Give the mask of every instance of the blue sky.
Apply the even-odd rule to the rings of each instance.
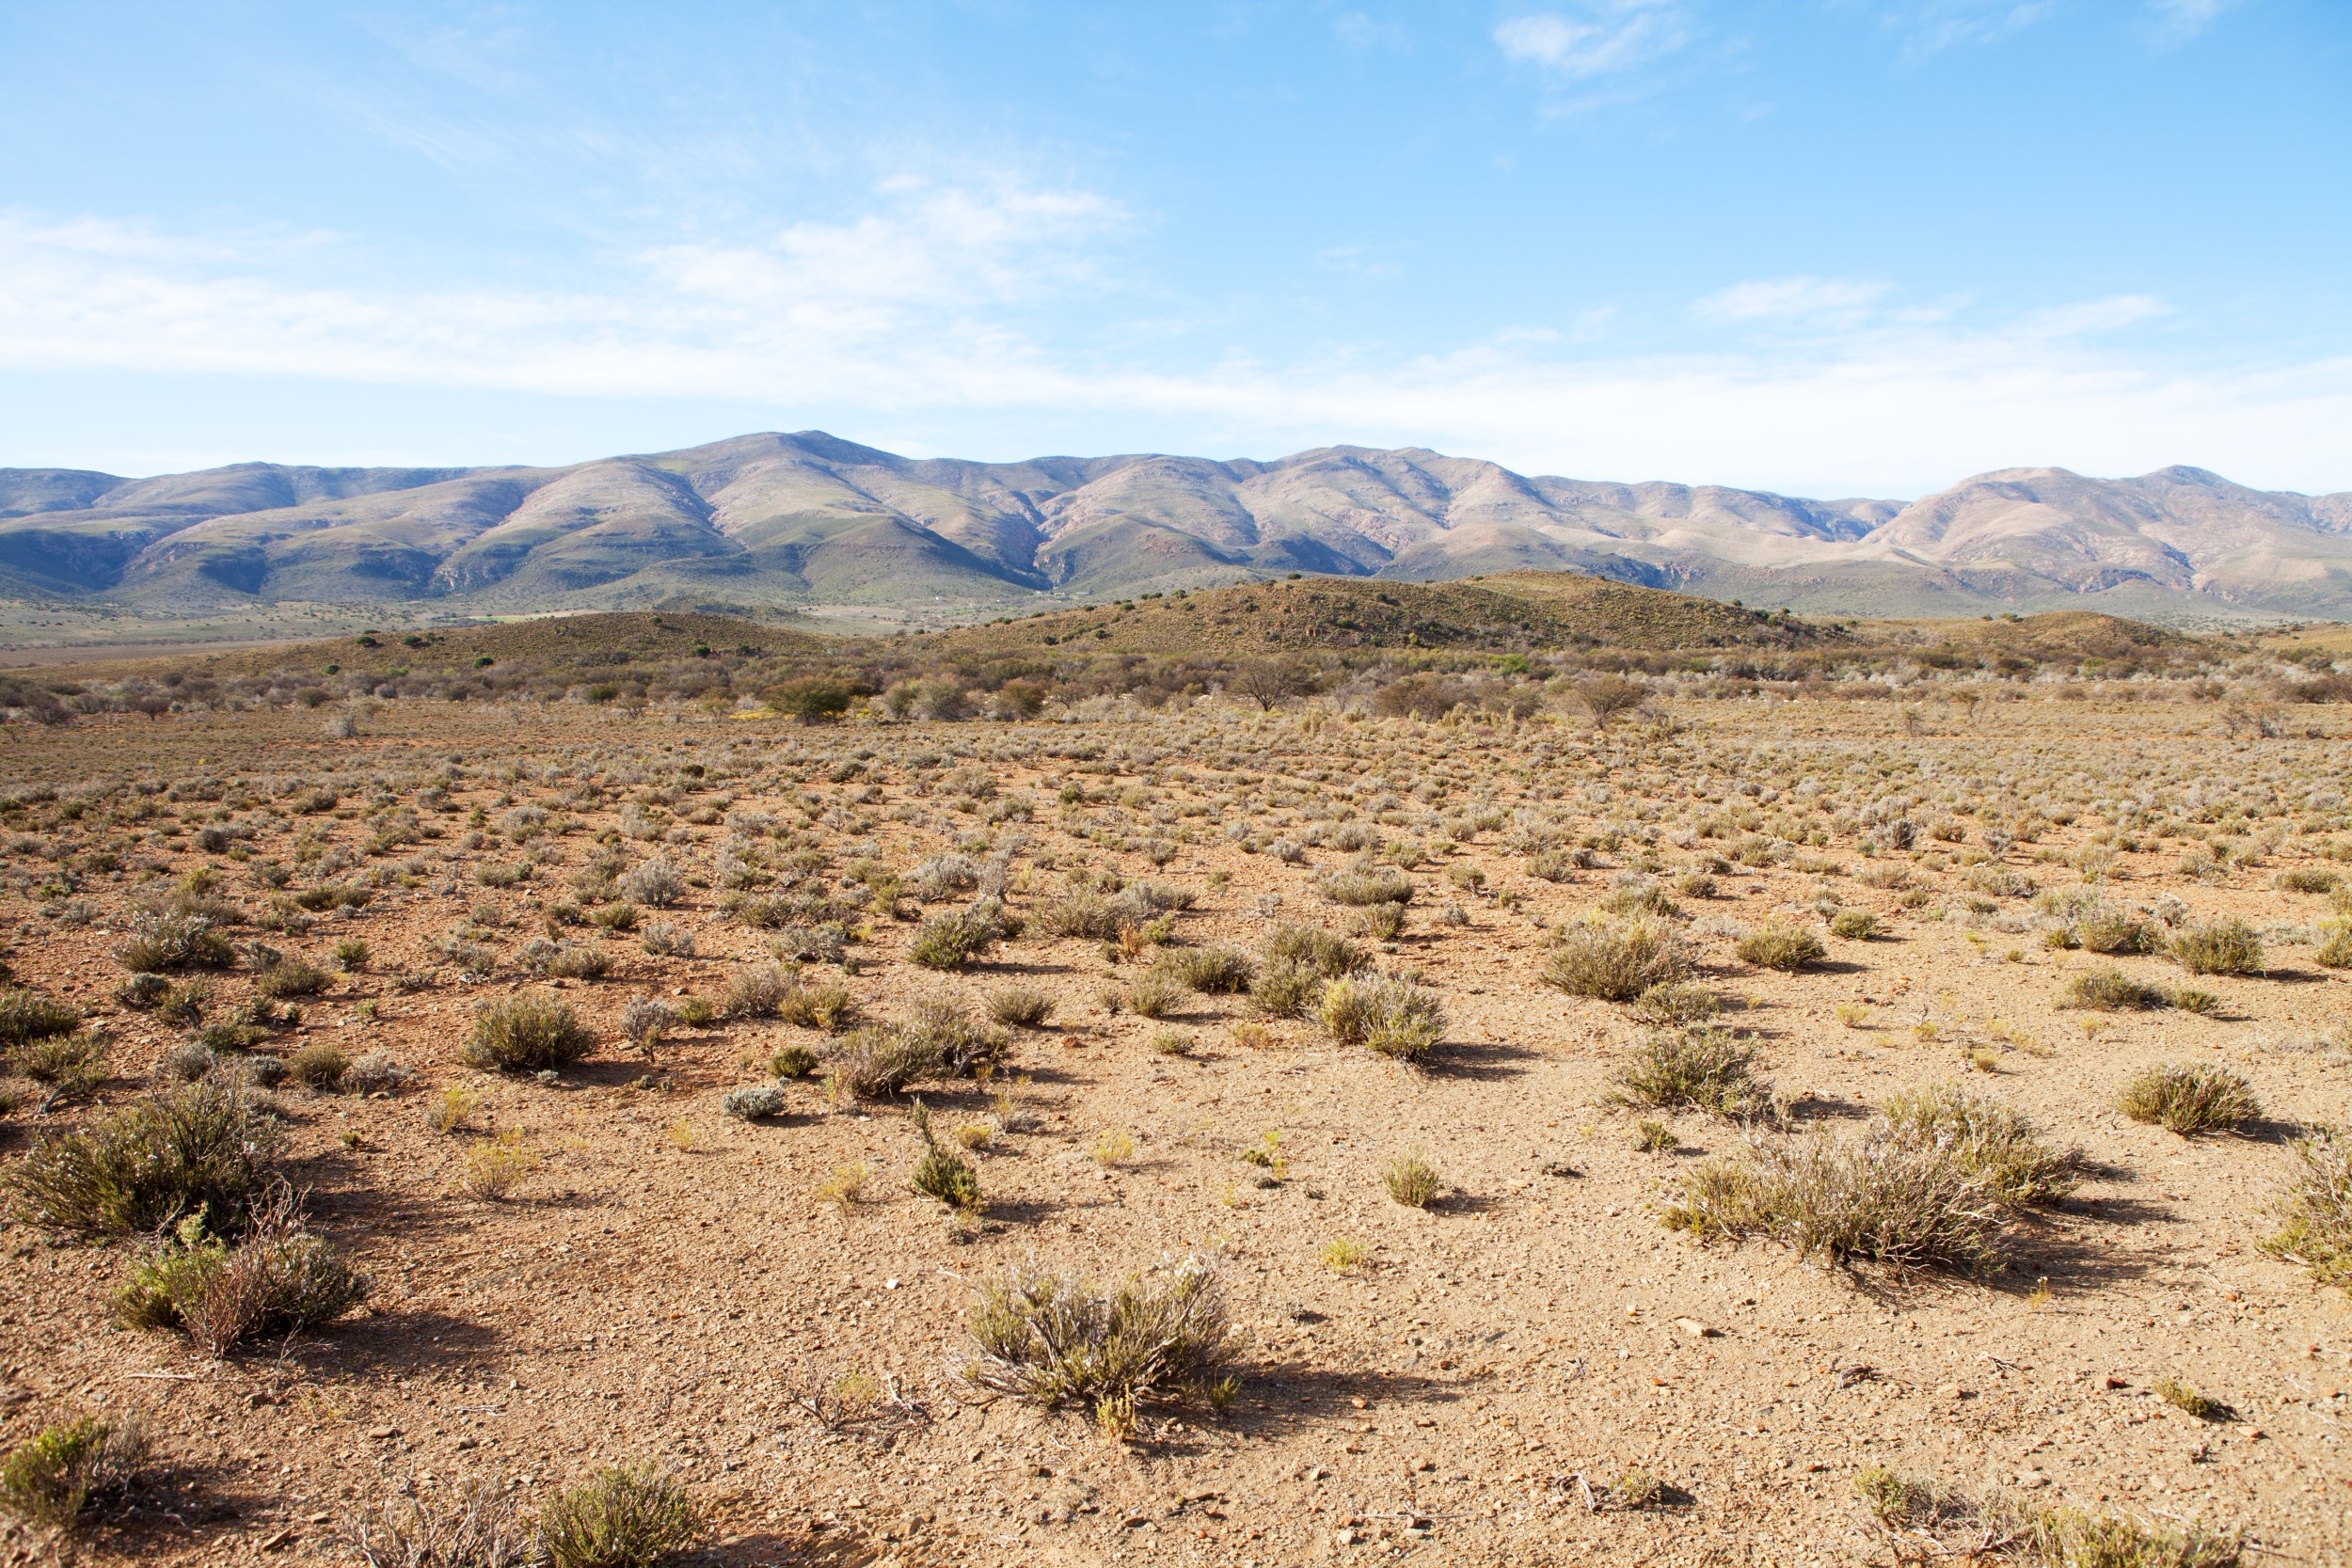
[[[818,427],[899,451],[992,458],[1148,450],[1264,457],[1331,442],[1428,446],[1543,472],[1908,498],[1992,467],[2048,464],[2117,474],[2186,461],[2271,488],[2352,489],[2352,8],[2340,0],[1581,0],[1554,4],[16,4],[0,5],[0,54],[16,63],[0,112],[0,463],[150,472],[246,458],[316,462],[553,462],[691,444],[753,429]]]

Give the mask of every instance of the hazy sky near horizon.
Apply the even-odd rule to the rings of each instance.
[[[1908,498],[1989,467],[2056,465],[2108,475],[2189,462],[2266,488],[2352,489],[2352,13],[2345,0],[1558,0],[1555,4],[938,3],[27,3],[0,4],[0,49],[13,63],[0,131],[0,464],[156,472],[244,459],[328,463],[550,463],[803,427],[923,456],[1157,451],[1262,458],[1329,443],[1427,446],[1546,473]]]

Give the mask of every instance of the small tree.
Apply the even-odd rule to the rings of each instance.
[[[1232,690],[1257,703],[1263,712],[1272,710],[1312,690],[1315,683],[1311,673],[1295,658],[1252,659],[1236,668],[1230,684]]]
[[[1605,729],[1616,719],[1641,706],[1649,698],[1646,689],[1635,682],[1614,675],[1603,675],[1581,682],[1573,689],[1573,698],[1587,711],[1597,729]]]
[[[776,712],[797,719],[803,725],[813,725],[836,721],[849,707],[855,694],[847,683],[828,676],[802,676],[780,684],[765,694],[769,706]]]

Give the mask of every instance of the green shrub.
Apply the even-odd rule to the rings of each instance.
[[[86,1418],[70,1424],[51,1427],[11,1450],[0,1464],[0,1504],[34,1525],[51,1528],[71,1528],[93,1505],[116,1501],[134,1485],[147,1454],[147,1440],[135,1421],[108,1422]]]
[[[1952,1150],[1965,1168],[1984,1178],[1993,1196],[2010,1207],[2045,1206],[2068,1197],[2079,1184],[2080,1154],[2057,1149],[2042,1141],[2029,1121],[2011,1109],[1953,1085],[1940,1084],[1897,1094],[1885,1104],[1881,1117],[1898,1133]]]
[[[1169,974],[1192,990],[1209,994],[1237,994],[1248,991],[1256,969],[1248,956],[1230,947],[1212,947],[1172,949],[1163,954],[1153,968]]]
[[[2073,922],[2070,929],[2074,940],[2083,949],[2103,955],[2134,954],[2158,951],[2163,942],[2160,931],[2102,903],[2085,911]]]
[[[1416,1152],[1394,1158],[1384,1166],[1381,1177],[1384,1187],[1393,1201],[1411,1208],[1425,1209],[1443,1191],[1445,1184],[1438,1171],[1424,1157]]]
[[[1846,908],[1838,911],[1829,921],[1830,934],[1842,940],[1865,941],[1878,934],[1878,917],[1872,912],[1859,909]]]
[[[910,1179],[914,1191],[964,1212],[976,1212],[980,1207],[980,1191],[977,1172],[961,1153],[941,1144],[933,1133],[930,1111],[919,1099],[914,1101],[910,1117],[926,1148]]]
[[[1758,967],[1782,972],[1796,972],[1826,958],[1826,947],[1818,932],[1808,927],[1772,922],[1741,937],[1735,943],[1735,952],[1742,960]]]
[[[2173,936],[2169,944],[2169,955],[2187,972],[2194,974],[2258,975],[2264,972],[2264,953],[2261,942],[2253,927],[2242,919],[2233,917],[2184,929]]]
[[[1190,1257],[1105,1289],[1031,1262],[985,1286],[968,1322],[977,1354],[964,1371],[971,1382],[1052,1406],[1086,1401],[1107,1426],[1131,1414],[1138,1402],[1202,1399],[1220,1405],[1229,1398],[1240,1335],[1231,1323],[1214,1264]]]
[[[647,1462],[606,1467],[588,1481],[561,1491],[545,1506],[540,1524],[540,1544],[552,1568],[647,1568],[691,1544],[703,1531],[702,1516],[680,1483]]]
[[[199,1214],[214,1234],[233,1235],[243,1228],[250,1206],[270,1176],[283,1141],[276,1121],[261,1114],[235,1089],[207,1081],[160,1090],[72,1132],[41,1140],[4,1178],[19,1217],[45,1228],[97,1237],[150,1234],[188,1215]]]
[[[2033,1561],[2054,1568],[2234,1568],[2243,1557],[2242,1540],[2234,1534],[2217,1535],[2193,1524],[2183,1527],[2147,1522],[2118,1514],[2062,1508],[2037,1513],[2031,1520],[2027,1544]]]
[[[2265,1251],[2306,1267],[2321,1284],[2352,1285],[2352,1135],[2337,1129],[2325,1129],[2296,1140],[2291,1150],[2291,1164],[2274,1203],[2282,1227],[2261,1244]]]
[[[1718,1014],[1723,1005],[1713,993],[1702,986],[1682,982],[1667,982],[1647,987],[1635,998],[1627,1010],[1636,1022],[1655,1025],[1680,1025],[1702,1022]]]
[[[255,976],[254,985],[256,994],[273,1000],[312,996],[326,990],[333,983],[333,976],[319,967],[300,958],[285,958],[272,964]]]
[[[2314,953],[2314,960],[2326,968],[2352,968],[2352,924],[2338,924],[2329,928],[2326,937]]]
[[[1136,975],[1118,991],[1118,1002],[1127,1010],[1141,1018],[1158,1020],[1174,1012],[1185,1002],[1190,989],[1172,974],[1155,968]]]
[[[1321,979],[1331,979],[1359,971],[1370,961],[1360,949],[1344,938],[1316,927],[1285,923],[1276,925],[1269,932],[1263,951],[1267,965],[1287,965]]]
[[[847,987],[836,981],[812,982],[803,975],[787,990],[775,1007],[775,1016],[787,1023],[835,1033],[853,1011],[853,1000]]]
[[[1688,1027],[1677,1034],[1653,1036],[1640,1046],[1632,1062],[1616,1071],[1614,1097],[1623,1102],[1649,1108],[1697,1107],[1729,1118],[1749,1118],[1769,1107],[1772,1087],[1753,1075],[1754,1051],[1720,1030],[1700,1025]]]
[[[1614,888],[1601,899],[1598,907],[1611,914],[1625,917],[1647,915],[1673,917],[1681,912],[1664,888],[1654,882],[1644,881],[1637,884]]]
[[[814,1052],[800,1044],[787,1044],[775,1051],[767,1061],[767,1069],[778,1079],[796,1080],[807,1077],[819,1066],[819,1059]]]
[[[1582,924],[1562,927],[1557,944],[1539,972],[1540,981],[1570,994],[1614,1002],[1631,1000],[1652,987],[1684,980],[1692,969],[1692,955],[1680,936],[1660,921],[1636,920],[1618,927]]]
[[[856,693],[847,683],[828,677],[810,675],[785,681],[765,692],[765,700],[775,712],[793,718],[804,725],[817,725],[836,720],[850,708]]]
[[[1367,905],[1359,910],[1352,926],[1358,933],[1376,942],[1395,942],[1404,932],[1407,907],[1402,903],[1385,902]]]
[[[15,989],[0,991],[0,1047],[17,1047],[35,1040],[74,1033],[80,1029],[84,1017],[80,1009],[68,1003],[30,990]]]
[[[529,993],[484,1001],[476,1006],[473,1031],[461,1050],[461,1060],[477,1069],[501,1071],[558,1069],[582,1059],[595,1048],[595,1037],[578,1022],[568,1005],[552,997]]]
[[[2133,1121],[2158,1124],[2182,1136],[2231,1130],[2261,1114],[2249,1081],[2233,1071],[2214,1065],[2173,1066],[2153,1068],[2137,1076],[2126,1087],[2120,1106]]]

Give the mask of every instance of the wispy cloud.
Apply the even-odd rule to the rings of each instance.
[[[1493,37],[1507,57],[1565,80],[1581,81],[1625,72],[1648,65],[1683,48],[1690,40],[1691,27],[1677,0],[1590,0],[1585,4],[1565,9],[1524,14],[1508,19],[1494,29]]]
[[[1895,0],[1881,10],[1882,21],[1903,38],[1907,53],[1918,57],[1956,47],[1995,43],[2021,32],[2053,13],[2058,0]]]
[[[2234,8],[2242,0],[2147,0],[2151,41],[2158,48],[2176,47],[2195,38],[2225,11]]]
[[[1858,323],[1890,290],[1883,282],[1796,277],[1738,283],[1707,294],[1693,303],[1692,313],[1703,320],[1728,323],[1752,322],[1801,322],[1817,325]]]
[[[1203,359],[1162,343],[1112,357],[1060,333],[1073,293],[1149,305],[1119,261],[1133,221],[1115,204],[1085,190],[904,179],[874,192],[866,212],[721,244],[678,241],[616,256],[606,275],[563,286],[403,290],[357,281],[369,272],[334,235],[182,232],[131,224],[0,214],[0,368],[294,375],[326,383],[526,391],[571,398],[739,400],[806,413],[845,431],[928,432],[930,451],[956,451],[961,431],[1018,428],[1036,450],[1083,450],[1094,439],[1265,454],[1341,440],[1426,445],[1495,458],[1525,470],[1606,478],[1700,478],[1812,493],[1916,494],[1970,471],[2040,461],[2118,474],[2187,460],[2266,485],[2345,488],[2341,431],[2352,427],[2352,358],[2196,365],[2153,352],[2163,301],[2129,294],[2006,315],[1964,305],[1910,311],[1885,282],[1808,277],[1741,281],[1706,294],[1679,322],[1590,315],[1567,330],[1535,324],[1410,358],[1355,344],[1287,358],[1239,353]],[[1669,354],[1649,345],[1697,322],[1699,345]]]

